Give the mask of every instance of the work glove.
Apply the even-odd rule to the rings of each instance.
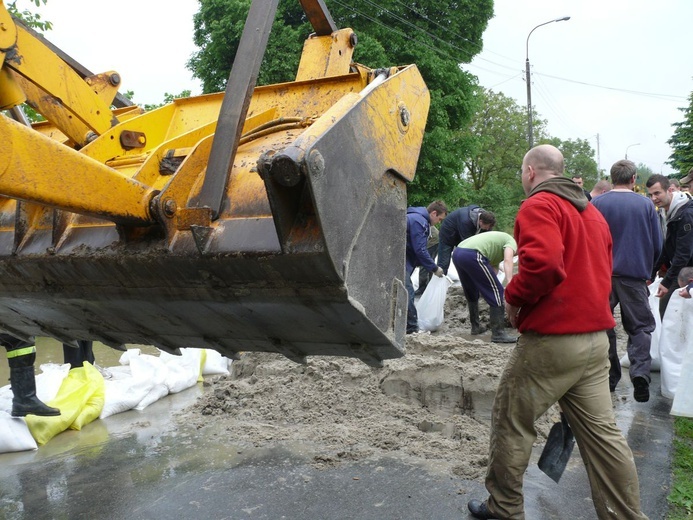
[[[438,267],[436,271],[434,273],[437,277],[441,278],[444,276],[444,272],[442,268],[440,267]]]

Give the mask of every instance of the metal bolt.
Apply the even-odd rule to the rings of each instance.
[[[308,160],[308,168],[312,176],[316,177],[322,175],[325,169],[325,161],[323,155],[317,150],[315,149],[310,152]]]
[[[350,37],[349,38],[349,43],[352,48],[353,48],[357,45],[358,41],[358,38],[356,33],[351,33]]]
[[[109,76],[109,80],[112,85],[115,86],[119,85],[121,83],[121,79],[119,75],[120,74],[114,73]]]
[[[174,216],[176,212],[177,208],[177,205],[174,199],[166,199],[163,204],[163,205],[164,214],[169,218]]]
[[[401,105],[400,110],[400,119],[402,124],[405,128],[409,126],[410,122],[410,114],[407,108]]]

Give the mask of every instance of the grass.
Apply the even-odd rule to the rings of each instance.
[[[672,465],[673,477],[671,492],[668,497],[669,509],[668,520],[690,520],[693,514],[693,419],[677,417],[674,423],[674,449]]]

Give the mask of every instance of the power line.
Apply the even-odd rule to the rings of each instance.
[[[405,4],[399,0],[395,0],[398,4],[416,14],[430,23],[437,26],[442,29],[447,33],[450,33],[449,28],[444,26],[437,22],[427,17],[426,15],[410,6]],[[463,40],[475,46],[479,45],[478,44],[459,34],[452,33],[452,35],[459,39]],[[489,50],[486,51],[490,53],[511,61],[515,61],[514,59]],[[508,67],[493,62],[484,58],[477,54],[478,59],[506,68]],[[475,57],[469,54],[468,58],[472,59]]]
[[[688,97],[665,94],[661,94],[638,91],[594,84],[586,82],[564,78],[548,74],[538,73],[533,73],[536,75],[572,83],[598,88],[615,91],[656,98],[669,101],[677,101],[681,100],[686,101]]]
[[[473,54],[468,50],[458,46],[448,41],[405,19],[379,4],[371,0],[365,0],[365,2],[371,5],[383,13],[391,16],[396,20],[428,38],[442,43],[459,52],[469,60],[475,57],[481,60],[502,68],[515,71],[517,67],[510,67]],[[400,31],[389,25],[339,0],[332,0],[337,4],[350,10],[357,15],[379,25],[387,30],[406,38],[411,38],[410,34]],[[408,9],[432,24],[444,29],[447,34],[476,46],[478,45],[470,40],[449,30],[449,29],[430,19],[412,8],[407,6],[396,0],[401,5]],[[447,58],[450,56],[441,49],[419,40],[418,43],[430,49]],[[484,71],[500,75],[500,73],[482,67],[477,65],[472,66]]]
[[[475,58],[503,69],[517,71],[516,67],[507,66],[487,59],[478,54],[474,57],[471,52],[452,43],[403,18],[385,7],[372,0],[364,1],[383,13],[391,16],[399,22],[430,39],[441,43],[463,54],[468,59]],[[535,75],[586,86],[669,101],[687,101],[688,97],[638,91],[601,85],[542,73],[534,72]],[[407,38],[412,36],[407,33],[403,32],[339,0],[332,1],[352,11],[356,15],[366,19],[382,27],[386,30]],[[465,37],[453,32],[436,21],[429,18],[423,13],[405,4],[399,0],[395,0],[395,2],[428,22],[444,30],[454,38],[467,42],[475,46],[479,45]],[[493,74],[506,76],[506,79],[498,83],[494,87],[516,78],[518,74],[508,77],[506,73],[485,68],[477,64],[468,63],[464,65]],[[419,40],[418,43],[430,49],[443,56],[449,56],[441,49],[424,41]],[[505,59],[512,59],[489,50],[485,52],[497,55]]]

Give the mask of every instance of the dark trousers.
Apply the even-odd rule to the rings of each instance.
[[[452,256],[453,262],[458,272],[463,289],[468,302],[478,302],[480,294],[491,307],[499,307],[503,306],[503,301],[504,289],[488,259],[476,250],[470,249],[455,248]]]
[[[627,352],[630,362],[629,373],[631,380],[635,377],[644,377],[649,383],[650,379],[651,358],[650,354],[651,340],[651,334],[655,329],[656,323],[649,304],[649,292],[645,281],[633,278],[613,276],[612,281],[612,290],[610,296],[610,305],[612,313],[616,306],[620,304],[622,325],[628,336],[627,345]],[[609,379],[610,387],[614,388],[621,378],[621,367],[617,352],[616,330],[612,329],[607,332],[609,340],[609,356],[610,364]]]
[[[675,283],[668,288],[668,292],[661,297],[659,301],[659,307],[660,319],[663,320],[665,312],[672,295],[673,291],[677,289],[677,284]]]
[[[407,327],[406,332],[411,333],[418,331],[418,314],[415,305],[415,291],[411,279],[412,271],[407,270],[405,278],[405,285],[407,289],[408,295]]]
[[[416,295],[422,295],[431,279],[433,275],[430,271],[421,267],[419,269],[419,285],[416,291]],[[427,248],[429,254],[431,258],[435,259],[438,248],[438,244]]]
[[[83,362],[86,361],[93,365],[94,365],[95,359],[92,348],[93,341],[78,340],[79,348],[77,348],[63,344],[64,363],[70,363],[71,368],[78,368],[83,366]]]
[[[28,347],[34,346],[34,341],[26,341],[15,337],[9,334],[5,333],[0,333],[0,344],[9,352],[20,349]]]

